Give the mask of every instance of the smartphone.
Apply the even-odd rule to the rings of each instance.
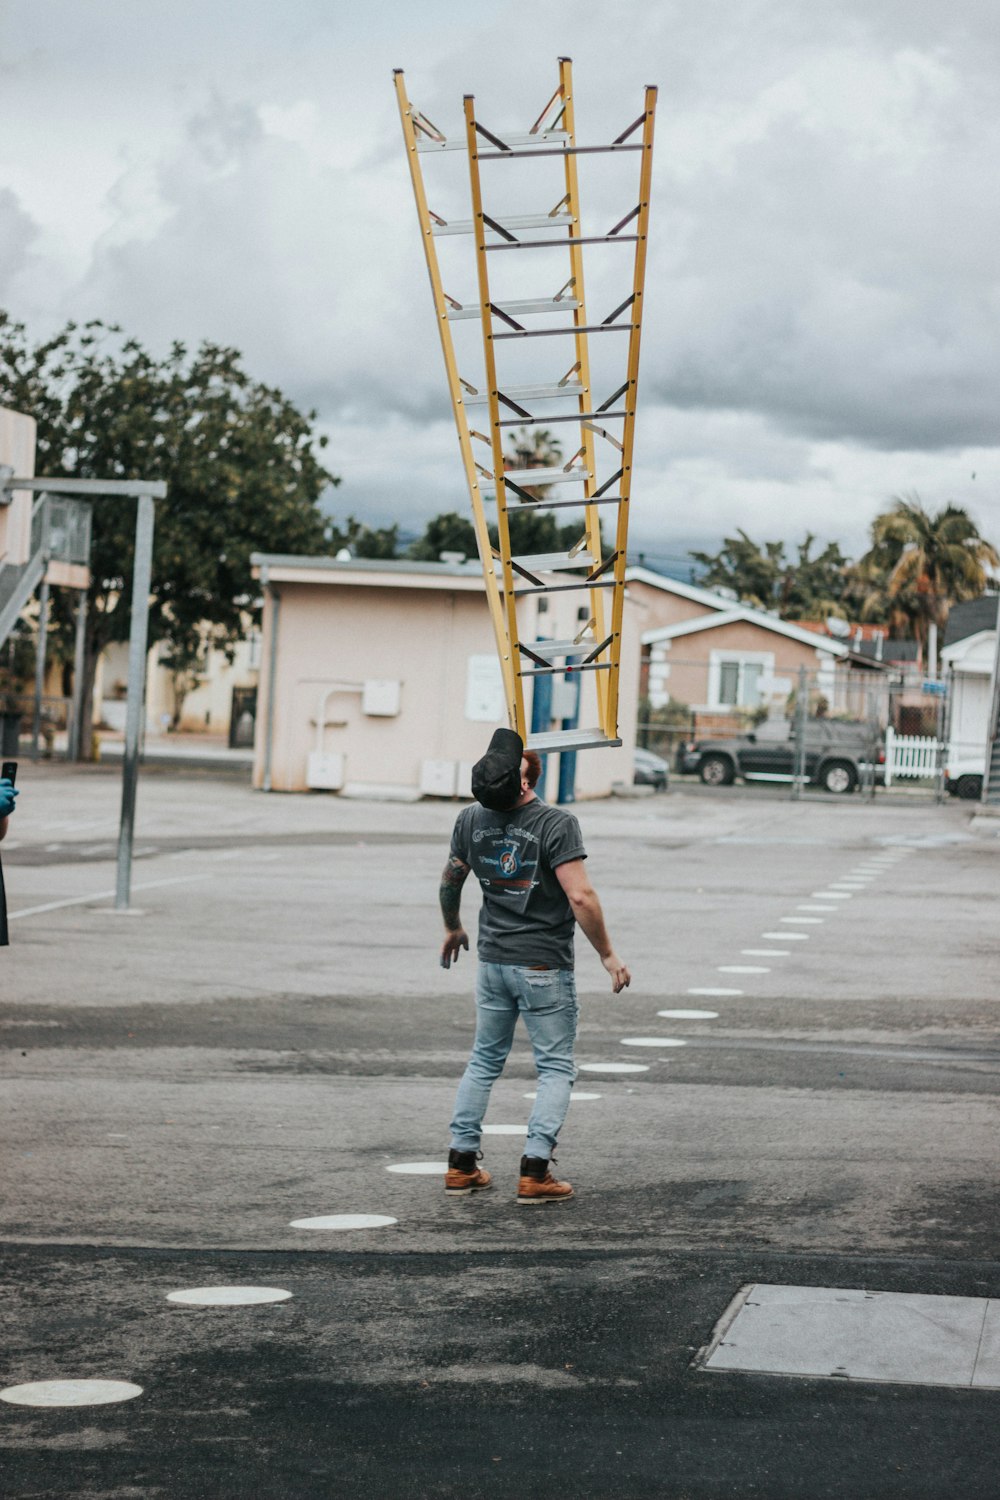
[[[16,782],[17,761],[4,761],[0,767],[0,779],[6,779],[10,781],[12,785]]]

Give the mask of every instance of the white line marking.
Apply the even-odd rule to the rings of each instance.
[[[267,1287],[227,1285],[176,1291],[166,1295],[166,1300],[176,1303],[195,1306],[245,1306],[286,1301],[292,1298],[292,1292],[282,1289]]]
[[[837,907],[828,905],[802,904],[797,906],[796,910],[803,912],[818,913],[830,913],[839,910]]]
[[[636,1073],[650,1070],[649,1065],[623,1062],[609,1062],[605,1063],[588,1063],[579,1065],[580,1071],[611,1074],[618,1073]]]
[[[805,925],[821,925],[826,919],[822,917],[808,916],[789,916],[779,918],[780,921],[792,924]]]
[[[736,997],[744,995],[744,991],[740,989],[717,987],[692,987],[685,992],[689,995],[711,997]]]
[[[645,1036],[647,1037],[633,1037],[621,1039],[621,1045],[640,1047],[661,1047],[665,1048],[682,1047],[688,1044],[685,1040],[673,1038]]]
[[[770,948],[764,949],[752,948],[740,950],[743,956],[766,957],[790,956],[788,950]]]
[[[0,1399],[15,1405],[42,1407],[75,1407],[108,1404],[132,1399],[142,1394],[142,1387],[127,1382],[95,1379],[54,1379],[12,1386],[0,1391]]]
[[[817,900],[845,900],[852,899],[852,893],[829,889],[829,890],[818,891],[811,893]]]
[[[397,1219],[388,1216],[357,1214],[339,1214],[290,1221],[290,1227],[309,1230],[347,1230],[383,1227],[397,1223]],[[442,1173],[446,1170],[445,1166],[440,1168]]]
[[[69,898],[10,913],[9,920],[14,920],[72,906],[90,904],[114,898],[116,890],[110,890],[73,898]],[[132,886],[132,890],[143,890],[201,880],[211,878],[206,873],[177,877],[137,883]]]
[[[763,974],[771,972],[770,968],[763,966],[737,965],[723,965],[718,967],[717,971],[721,973],[746,974]]]
[[[766,932],[761,935],[763,939],[774,941],[778,940],[783,941],[804,941],[808,940],[809,934],[787,931],[779,932]]]
[[[675,1019],[705,1020],[716,1019],[720,1016],[718,1012],[707,1010],[685,1009],[669,1009],[658,1011],[657,1015],[664,1018]]]

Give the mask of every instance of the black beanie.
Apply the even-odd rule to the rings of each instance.
[[[501,728],[496,730],[485,755],[472,767],[471,784],[474,797],[486,808],[495,811],[505,811],[512,808],[521,795],[521,780],[520,767],[524,751],[522,738],[513,730]]]

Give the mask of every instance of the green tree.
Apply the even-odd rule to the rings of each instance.
[[[894,497],[891,507],[877,516],[871,526],[871,547],[860,562],[874,576],[883,578],[887,600],[908,620],[915,638],[925,647],[931,623],[943,629],[953,603],[979,596],[987,585],[987,567],[1000,567],[1000,553],[982,535],[966,510],[950,502],[934,514],[927,510],[916,493]]]
[[[796,559],[786,558],[784,542],[765,542],[761,547],[740,528],[735,537],[725,537],[723,548],[715,554],[693,551],[689,554],[701,570],[698,581],[703,586],[727,590],[741,601],[791,620],[818,619],[831,615],[844,615],[843,592],[847,559],[835,542],[827,543],[817,555],[812,555],[816,537],[809,532],[798,546]]]
[[[451,551],[463,553],[467,557],[475,558],[478,554],[475,529],[471,520],[454,512],[439,514],[429,521],[422,536],[410,545],[407,556],[418,560],[438,562],[442,552]]]
[[[178,342],[160,359],[111,324],[69,324],[52,338],[32,346],[23,327],[0,310],[0,403],[34,416],[38,425],[37,470],[52,477],[166,480],[168,497],[157,504],[150,613],[150,642],[164,642],[179,671],[191,671],[208,641],[229,649],[243,635],[257,596],[249,565],[252,551],[315,553],[327,548],[319,497],[338,482],[316,455],[327,441],[313,432],[314,413],[303,413],[277,389],[254,381],[243,369],[237,351],[205,341],[194,353]],[[97,658],[108,643],[128,637],[135,510],[130,502],[107,499],[95,503],[84,682],[84,722],[88,722]]]
[[[397,556],[399,543],[399,527],[396,523],[384,528],[372,528],[350,515],[342,526],[334,520],[327,521],[323,550],[333,555],[347,547],[355,557],[374,559],[392,559]]]

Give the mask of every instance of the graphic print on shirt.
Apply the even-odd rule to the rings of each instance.
[[[493,897],[500,897],[515,910],[523,911],[532,889],[537,884],[540,847],[537,835],[527,827],[498,825],[475,829],[472,836],[472,866],[481,885]]]

